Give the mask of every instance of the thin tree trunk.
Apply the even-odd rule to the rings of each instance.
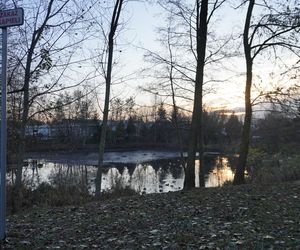
[[[20,128],[19,140],[18,153],[17,169],[16,174],[16,190],[19,191],[21,187],[22,183],[22,173],[24,157],[25,149],[25,135],[29,110],[29,74],[31,73],[27,73],[26,75],[25,73],[24,93],[23,102],[23,110],[21,123]],[[30,68],[29,67],[28,72],[30,72]]]
[[[205,179],[204,158],[203,151],[204,146],[203,141],[203,128],[202,124],[203,120],[202,113],[201,111],[200,123],[201,129],[200,127],[199,136],[199,142],[198,146],[199,156],[199,168],[200,166],[199,175],[199,186],[201,187],[205,187]]]
[[[109,48],[108,67],[107,71],[106,84],[105,101],[103,115],[103,120],[101,130],[99,149],[98,167],[97,172],[96,181],[95,186],[96,184],[96,189],[95,196],[99,199],[101,192],[102,172],[104,156],[105,144],[106,135],[107,131],[107,125],[109,109],[110,90],[111,84],[111,73],[112,69],[113,49],[113,44],[110,39],[109,42]]]
[[[174,93],[172,93],[173,107],[174,117],[175,127],[177,140],[180,150],[180,155],[182,164],[184,165],[185,161],[184,159],[183,148],[182,136],[180,130],[178,122],[177,110],[178,110],[176,105]],[[172,87],[173,90],[173,85]],[[170,84],[172,85],[174,84]]]
[[[100,198],[101,194],[102,171],[103,165],[104,154],[105,146],[105,142],[107,130],[107,126],[109,110],[110,93],[113,58],[114,46],[114,40],[115,32],[117,27],[123,3],[123,0],[117,0],[115,4],[112,18],[110,30],[108,38],[108,56],[106,76],[106,81],[105,100],[103,114],[103,119],[99,147],[99,151],[98,166],[97,173],[95,181],[95,194],[96,198]]]
[[[13,211],[18,211],[20,208],[22,201],[22,196],[21,192],[22,184],[22,179],[23,165],[25,150],[25,142],[26,138],[25,136],[26,132],[26,128],[28,120],[29,108],[29,85],[30,81],[31,63],[32,58],[34,50],[36,43],[32,42],[32,45],[29,51],[26,64],[24,81],[23,90],[23,112],[22,112],[20,128],[19,135],[19,141],[17,157],[16,179],[13,197],[14,201],[13,203],[14,205]]]
[[[200,11],[200,1],[197,0],[197,65],[195,86],[194,101],[193,111],[189,141],[188,152],[187,165],[185,171],[184,189],[190,189],[195,187],[195,162],[197,146],[199,146],[199,152],[200,160],[202,154],[203,148],[202,121],[202,117],[203,109],[202,111],[203,83],[204,75],[205,57],[207,34],[207,20],[208,4],[208,0],[201,0],[201,9]],[[202,168],[202,161],[200,164],[200,169]],[[199,9],[201,14],[199,16]],[[200,170],[200,173],[204,171]]]
[[[174,114],[173,118],[174,118],[177,141],[180,149],[180,155],[182,164],[185,165],[185,162],[183,153],[183,149],[182,136],[179,128],[178,119],[178,109],[176,103],[175,96],[175,92],[173,80],[173,56],[171,48],[169,32],[168,35],[168,47],[170,59],[170,66],[169,77],[171,88],[172,98],[173,110]]]
[[[237,185],[245,183],[245,174],[244,174],[246,166],[249,147],[251,126],[252,112],[251,97],[252,75],[252,70],[253,60],[251,56],[251,44],[249,44],[249,31],[251,20],[252,13],[255,1],[256,0],[250,0],[248,8],[247,13],[243,36],[244,50],[246,62],[246,77],[245,100],[245,115],[243,127],[242,131],[242,135],[240,149],[238,162],[234,178],[233,185]]]

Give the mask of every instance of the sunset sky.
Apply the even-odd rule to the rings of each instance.
[[[159,68],[153,68],[153,64],[145,61],[144,56],[147,50],[155,52],[162,56],[166,55],[166,49],[161,46],[160,37],[157,31],[158,28],[167,27],[166,18],[166,12],[156,3],[129,1],[125,6],[121,16],[122,29],[117,37],[114,57],[119,62],[113,70],[113,79],[122,79],[122,83],[113,86],[111,97],[127,98],[134,95],[137,105],[154,105],[154,95],[141,91],[141,87],[153,86],[159,82],[156,72]],[[244,105],[243,95],[245,83],[245,63],[242,42],[242,35],[247,5],[235,10],[240,1],[232,1],[227,2],[219,9],[215,13],[210,23],[208,32],[213,34],[208,36],[207,55],[217,49],[216,43],[221,39],[225,40],[232,37],[224,50],[227,53],[236,54],[237,56],[223,59],[221,64],[216,65],[213,63],[205,67],[205,81],[214,80],[208,87],[212,90],[204,96],[205,106],[214,109],[233,109],[240,112]],[[254,90],[253,97],[256,96],[255,89],[258,85],[260,90],[269,90],[276,85],[290,86],[289,76],[282,77],[281,73],[287,68],[282,68],[282,65],[289,66],[297,61],[297,57],[277,49],[277,55],[279,56],[278,65],[273,62],[273,56],[267,53],[257,57],[254,62]],[[76,81],[89,70],[95,70],[95,61],[91,60],[79,67],[70,69],[66,81]],[[85,41],[82,45],[82,53],[86,53],[85,57],[94,56],[96,50],[102,47],[99,37]],[[178,98],[177,104],[191,110],[191,101],[187,101]],[[98,90],[101,95],[104,91],[104,87],[98,83],[103,83],[103,78],[94,79],[95,86],[99,84]],[[25,16],[29,14],[26,10],[30,3],[23,1],[18,1],[19,5],[25,8]],[[157,102],[163,101],[167,104],[171,102],[170,98],[158,97]],[[255,7],[253,15],[258,16],[262,7]],[[54,68],[50,74],[50,78],[59,72]],[[189,59],[182,53],[181,59],[187,63]],[[95,12],[92,18],[99,19],[99,13]],[[103,98],[100,94],[99,104],[103,106]],[[154,70],[147,70],[147,78],[144,70],[150,68]],[[78,53],[77,57],[82,59],[82,55]],[[214,43],[214,50],[209,46]],[[42,83],[49,79],[45,77]],[[195,2],[190,0],[190,4]]]
[[[218,36],[227,36],[231,35],[235,37],[235,41],[232,44],[232,49],[240,53],[240,57],[231,58],[224,61],[224,68],[214,71],[208,70],[207,75],[212,75],[219,79],[227,79],[225,82],[213,84],[214,91],[204,97],[206,105],[215,108],[224,108],[240,110],[244,106],[243,96],[245,81],[245,63],[243,55],[242,40],[241,35],[243,28],[245,17],[246,5],[238,10],[233,10],[235,6],[231,0],[231,4],[227,4],[217,12],[213,20],[213,25],[210,26]],[[166,25],[164,12],[158,5],[133,2],[127,4],[125,12],[122,13],[126,18],[130,17],[126,30],[124,30],[118,41],[127,45],[123,47],[120,61],[123,72],[134,71],[139,72],[140,68],[150,66],[142,60],[145,53],[140,47],[159,52],[162,51],[156,30],[159,27]],[[257,57],[254,66],[254,82],[255,86],[260,85],[265,90],[270,88],[270,82],[272,85],[283,84],[287,87],[287,82],[279,82],[282,77],[275,74],[285,70],[270,62],[270,58],[266,53],[261,57]],[[136,101],[140,104],[149,104],[153,103],[154,97],[146,93],[137,92],[137,87],[151,84],[151,80],[147,79],[139,79],[139,73],[137,79],[133,79],[125,84],[125,89],[115,88],[112,90],[116,93],[122,92],[122,95],[130,95],[131,93],[136,96]],[[287,61],[285,57],[285,64],[289,65],[296,62],[297,58],[289,57]],[[253,13],[257,14],[260,10],[257,6]],[[254,98],[257,94],[253,93]],[[277,51],[280,55],[280,50]]]

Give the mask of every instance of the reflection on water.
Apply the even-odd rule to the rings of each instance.
[[[103,169],[102,182],[102,190],[107,190],[119,188],[129,188],[141,193],[155,193],[182,190],[184,179],[184,170],[180,163],[179,158],[174,159],[162,159],[153,161],[146,163],[135,164],[131,163],[119,163]],[[94,182],[96,175],[97,167],[89,165],[81,165],[61,163],[55,163],[51,161],[39,160],[29,160],[28,166],[24,167],[24,179],[29,187],[34,189],[43,182],[47,182],[54,186],[65,185],[75,185],[84,191],[94,193]],[[205,160],[204,164],[205,170],[205,187],[211,187],[222,186],[224,182],[233,180],[233,173],[227,157],[214,156],[216,157]],[[199,186],[199,179],[198,177],[200,164],[198,159],[196,162],[196,186]],[[13,178],[11,171],[8,175],[8,180],[12,182]]]
[[[224,157],[217,157],[215,161],[215,167],[213,168],[212,169],[207,176],[206,180],[205,187],[213,187],[222,186],[225,182],[230,181],[232,181],[234,177],[234,174],[229,163],[228,158]]]

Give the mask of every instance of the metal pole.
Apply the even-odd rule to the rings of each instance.
[[[0,241],[4,240],[6,235],[6,166],[7,132],[6,108],[7,92],[6,86],[7,78],[6,72],[7,68],[7,28],[2,28],[2,65],[1,70],[2,68],[1,81],[1,139],[1,143],[0,166],[0,172],[1,176],[0,179],[1,183],[0,184],[1,188],[0,195]],[[4,1],[4,9],[6,6],[6,1]]]

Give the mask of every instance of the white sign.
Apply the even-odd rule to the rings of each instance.
[[[15,8],[17,9],[1,10],[0,13],[0,28],[8,27],[13,26],[18,26],[23,24],[24,20],[24,13],[23,8]]]

